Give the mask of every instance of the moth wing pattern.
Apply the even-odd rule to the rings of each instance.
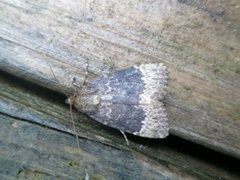
[[[168,74],[167,69],[163,64],[159,63],[160,64],[144,64],[115,72],[108,76],[108,77],[93,81],[89,83],[88,88],[100,97],[100,102],[95,110],[87,114],[92,118],[106,125],[138,136],[150,138],[165,138],[168,134],[169,129],[167,116],[164,105],[161,101],[164,97],[166,93],[166,87]]]

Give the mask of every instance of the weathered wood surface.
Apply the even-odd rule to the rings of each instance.
[[[102,76],[109,72],[136,64],[155,62],[163,62],[168,66],[170,74],[168,94],[166,100],[167,110],[171,124],[170,132],[175,135],[236,157],[240,158],[240,42],[240,18],[239,1],[191,1],[187,0],[171,1],[117,1],[113,0],[107,1],[86,1],[80,2],[63,0],[59,2],[42,0],[38,1],[11,1],[1,0],[0,5],[1,9],[0,22],[0,69],[60,92],[62,88],[69,93],[74,91],[71,81],[74,76],[79,81],[83,80],[86,58],[89,62],[90,79]],[[49,68],[48,63],[53,69],[59,82],[53,77]]]
[[[0,179],[82,179],[88,174],[91,179],[239,179],[240,175],[239,166],[235,166],[240,161],[231,157],[223,156],[219,153],[214,152],[201,147],[196,147],[178,138],[170,137],[164,140],[150,140],[130,137],[130,146],[127,146],[123,137],[119,132],[88,119],[84,116],[73,111],[77,125],[77,134],[79,135],[80,149],[79,153],[74,132],[72,129],[68,106],[61,101],[62,96],[40,87],[5,74],[0,77]]]

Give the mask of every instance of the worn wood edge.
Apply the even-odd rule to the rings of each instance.
[[[43,61],[35,56],[31,57],[32,58],[20,59],[13,59],[11,58],[7,59],[3,59],[0,67],[1,69],[17,76],[53,90],[56,90],[61,93],[66,92],[70,95],[77,90],[72,86],[71,78],[74,77],[79,81],[83,80],[84,75],[73,69],[71,71],[72,66],[66,64],[50,58],[46,57]],[[202,127],[200,134],[192,132],[186,125],[182,127],[175,123],[177,122],[175,115],[180,114],[185,114],[183,117],[191,119],[191,118],[198,119],[195,117],[191,116],[191,110],[186,107],[180,107],[179,103],[176,104],[174,98],[169,95],[166,100],[165,99],[168,115],[169,113],[170,125],[170,133],[196,143],[201,144],[209,148],[231,155],[235,157],[240,158],[240,152],[237,147],[239,146],[238,142],[232,144],[228,144],[222,143],[217,135],[209,137],[208,136],[211,131]],[[231,126],[227,133],[232,133],[232,130],[239,127],[236,123],[236,126]],[[56,80],[51,71],[49,65],[53,69],[54,73],[58,79],[62,80],[60,81]],[[215,143],[212,142],[213,138],[218,139]],[[204,116],[199,115],[200,118],[204,118]],[[48,61],[47,63],[44,61]],[[206,133],[204,134],[204,130]],[[225,124],[222,125],[225,126]]]

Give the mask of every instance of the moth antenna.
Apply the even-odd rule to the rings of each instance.
[[[76,139],[79,153],[79,156],[81,154],[80,149],[79,138],[77,134],[75,123],[73,116],[72,109],[72,101],[69,105],[71,106],[69,106],[70,110],[70,113],[72,124]],[[80,158],[79,161],[80,163]]]
[[[125,131],[119,130],[122,134],[126,142],[127,146],[129,146],[129,142],[127,137],[125,133],[123,132]]]
[[[73,102],[76,95],[75,93],[72,97],[71,99],[70,97],[71,100],[68,101],[70,113],[70,117],[72,124],[73,130],[75,134],[76,139],[79,153],[79,155],[81,154],[80,149],[79,138],[77,134],[76,128],[73,116],[72,109]],[[69,98],[67,94],[61,87],[60,89],[59,83],[60,83],[56,76],[55,75],[55,74],[52,68],[48,62],[46,62],[48,65],[52,73],[52,74],[56,80],[58,84],[59,88],[68,99],[69,99]],[[80,158],[79,161],[80,163]]]
[[[46,62],[48,65],[53,76],[57,82],[57,85],[58,87],[66,97],[68,97],[67,93],[63,90],[65,89],[62,89],[59,85],[60,83],[55,74],[52,68],[48,62],[46,60]]]

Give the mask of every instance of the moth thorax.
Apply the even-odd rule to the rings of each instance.
[[[74,101],[74,106],[80,111],[86,113],[90,113],[96,111],[97,108],[100,103],[100,97],[97,95],[84,95],[78,94],[80,95],[77,95],[75,100]]]

